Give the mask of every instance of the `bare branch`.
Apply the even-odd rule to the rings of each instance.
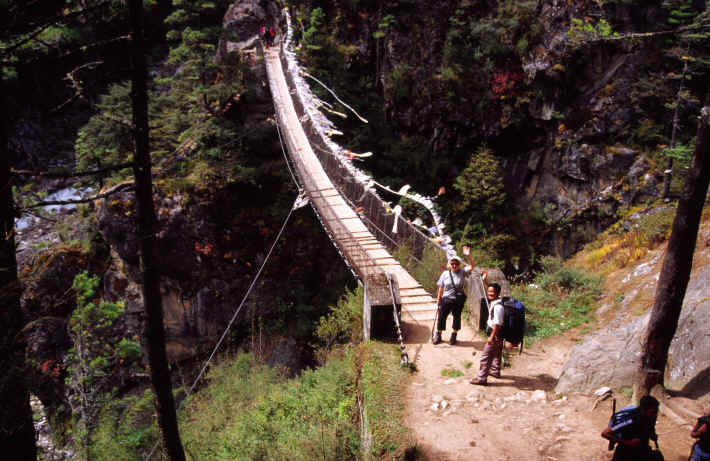
[[[101,114],[101,115],[106,118],[113,121],[123,125],[127,127],[132,130],[134,129],[134,125],[133,124],[130,120],[124,119],[110,113],[106,112],[105,112]]]
[[[650,38],[667,35],[680,35],[686,33],[697,32],[706,30],[710,30],[710,24],[698,24],[696,25],[691,25],[672,30],[659,31],[655,32],[635,33],[629,33],[612,36],[598,37],[590,39],[584,39],[580,40],[580,44],[589,44],[603,42],[619,41],[621,40]]]
[[[132,167],[131,161],[126,163],[118,164],[95,170],[77,172],[65,171],[44,172],[40,171],[22,170],[11,169],[11,173],[17,175],[26,175],[51,178],[66,178],[88,176],[100,174],[113,171],[116,171]]]
[[[27,206],[19,208],[20,213],[33,208],[54,205],[66,205],[86,203],[105,198],[124,190],[133,188],[133,183],[124,183],[102,194],[86,198],[73,200],[67,200],[47,201],[37,202]]]
[[[93,62],[86,63],[78,67],[67,73],[64,80],[68,80],[71,84],[75,91],[74,95],[64,102],[51,110],[50,113],[55,113],[59,111],[66,106],[75,100],[83,96],[83,88],[80,80],[76,77],[76,73],[85,68],[93,69],[104,62],[102,61],[95,61]]]
[[[51,22],[50,24],[46,24],[41,27],[37,29],[32,33],[26,37],[15,43],[7,47],[0,48],[0,55],[9,55],[11,52],[34,39],[38,36],[45,30],[52,25]]]

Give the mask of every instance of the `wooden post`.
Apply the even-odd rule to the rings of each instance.
[[[364,295],[363,300],[363,341],[370,341],[371,329],[371,318],[372,308],[368,294],[368,284],[366,280],[363,284]]]

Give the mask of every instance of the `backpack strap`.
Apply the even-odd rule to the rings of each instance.
[[[448,270],[448,271],[452,285],[452,288],[453,286],[455,292],[461,292],[460,288],[455,285],[452,275],[451,270]]]

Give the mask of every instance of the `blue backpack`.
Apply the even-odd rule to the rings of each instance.
[[[522,353],[524,332],[525,332],[525,307],[520,301],[510,297],[503,297],[501,301],[504,308],[503,331],[503,339],[507,341],[515,346],[520,345],[520,353]]]
[[[628,431],[638,419],[641,415],[639,406],[631,405],[613,412],[608,425],[612,430],[613,434],[617,437],[623,439],[629,438]],[[614,446],[614,442],[609,442],[609,450],[612,450]],[[616,399],[614,399],[613,405],[616,406]]]

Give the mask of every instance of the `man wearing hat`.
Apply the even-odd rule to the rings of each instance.
[[[462,259],[455,255],[450,257],[448,263],[448,270],[443,271],[437,282],[438,287],[437,302],[438,313],[437,332],[432,342],[436,345],[442,342],[441,334],[446,328],[446,321],[450,312],[453,316],[453,331],[449,340],[449,344],[455,345],[457,341],[457,333],[461,327],[461,315],[466,297],[463,289],[464,279],[472,273],[474,264],[470,255],[470,247],[464,246],[463,251],[468,260],[469,265],[462,267]]]

